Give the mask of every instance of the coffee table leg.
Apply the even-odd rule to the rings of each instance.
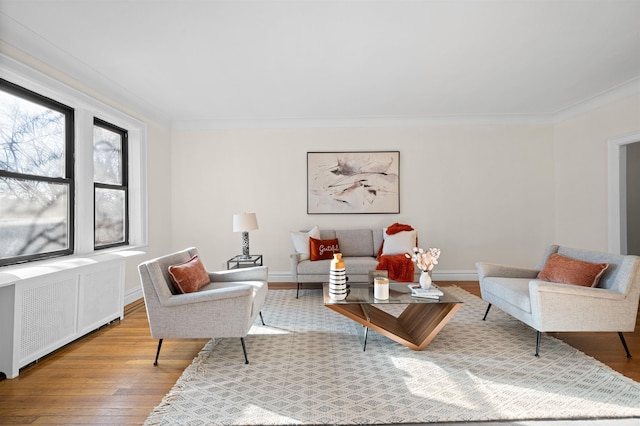
[[[371,317],[370,309],[370,305],[368,304],[361,304],[360,307],[362,310],[364,317],[368,320],[366,321],[370,321],[370,315]],[[365,331],[364,329],[363,347],[363,351],[366,351],[366,346],[368,334],[369,327],[365,326],[364,325]]]
[[[354,325],[356,328],[356,332],[363,347],[363,351],[366,351],[366,347],[368,335],[368,332],[369,328],[356,322],[355,321]]]
[[[368,327],[364,327],[365,329],[364,336],[363,351],[366,351],[366,345],[367,341],[368,333],[369,328]]]

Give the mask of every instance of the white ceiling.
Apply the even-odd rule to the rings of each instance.
[[[169,125],[252,126],[256,123],[304,123],[308,125],[332,122],[416,121],[447,117],[548,117],[614,89],[640,87],[640,1],[517,0],[321,1],[87,0],[0,0],[0,39],[115,99]]]

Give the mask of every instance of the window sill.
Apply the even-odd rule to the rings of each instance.
[[[0,287],[14,284],[22,280],[35,278],[49,274],[63,272],[90,265],[94,265],[119,260],[130,257],[144,254],[147,246],[126,246],[102,250],[95,252],[84,254],[78,254],[50,259],[25,263],[22,264],[0,267]]]

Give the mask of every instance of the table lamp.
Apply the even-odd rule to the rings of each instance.
[[[255,213],[245,213],[241,214],[234,214],[233,219],[233,232],[242,232],[242,254],[240,259],[250,259],[249,248],[249,231],[256,230],[258,229],[257,219]]]

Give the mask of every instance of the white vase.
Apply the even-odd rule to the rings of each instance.
[[[432,280],[428,272],[424,271],[423,270],[420,276],[419,281],[421,288],[426,289],[430,288],[432,284]]]
[[[332,300],[344,300],[348,293],[347,279],[346,274],[345,264],[341,253],[334,253],[333,258],[330,263],[329,290],[329,295]]]
[[[389,282],[388,278],[382,277],[376,277],[374,280],[374,298],[380,300],[389,300]]]

